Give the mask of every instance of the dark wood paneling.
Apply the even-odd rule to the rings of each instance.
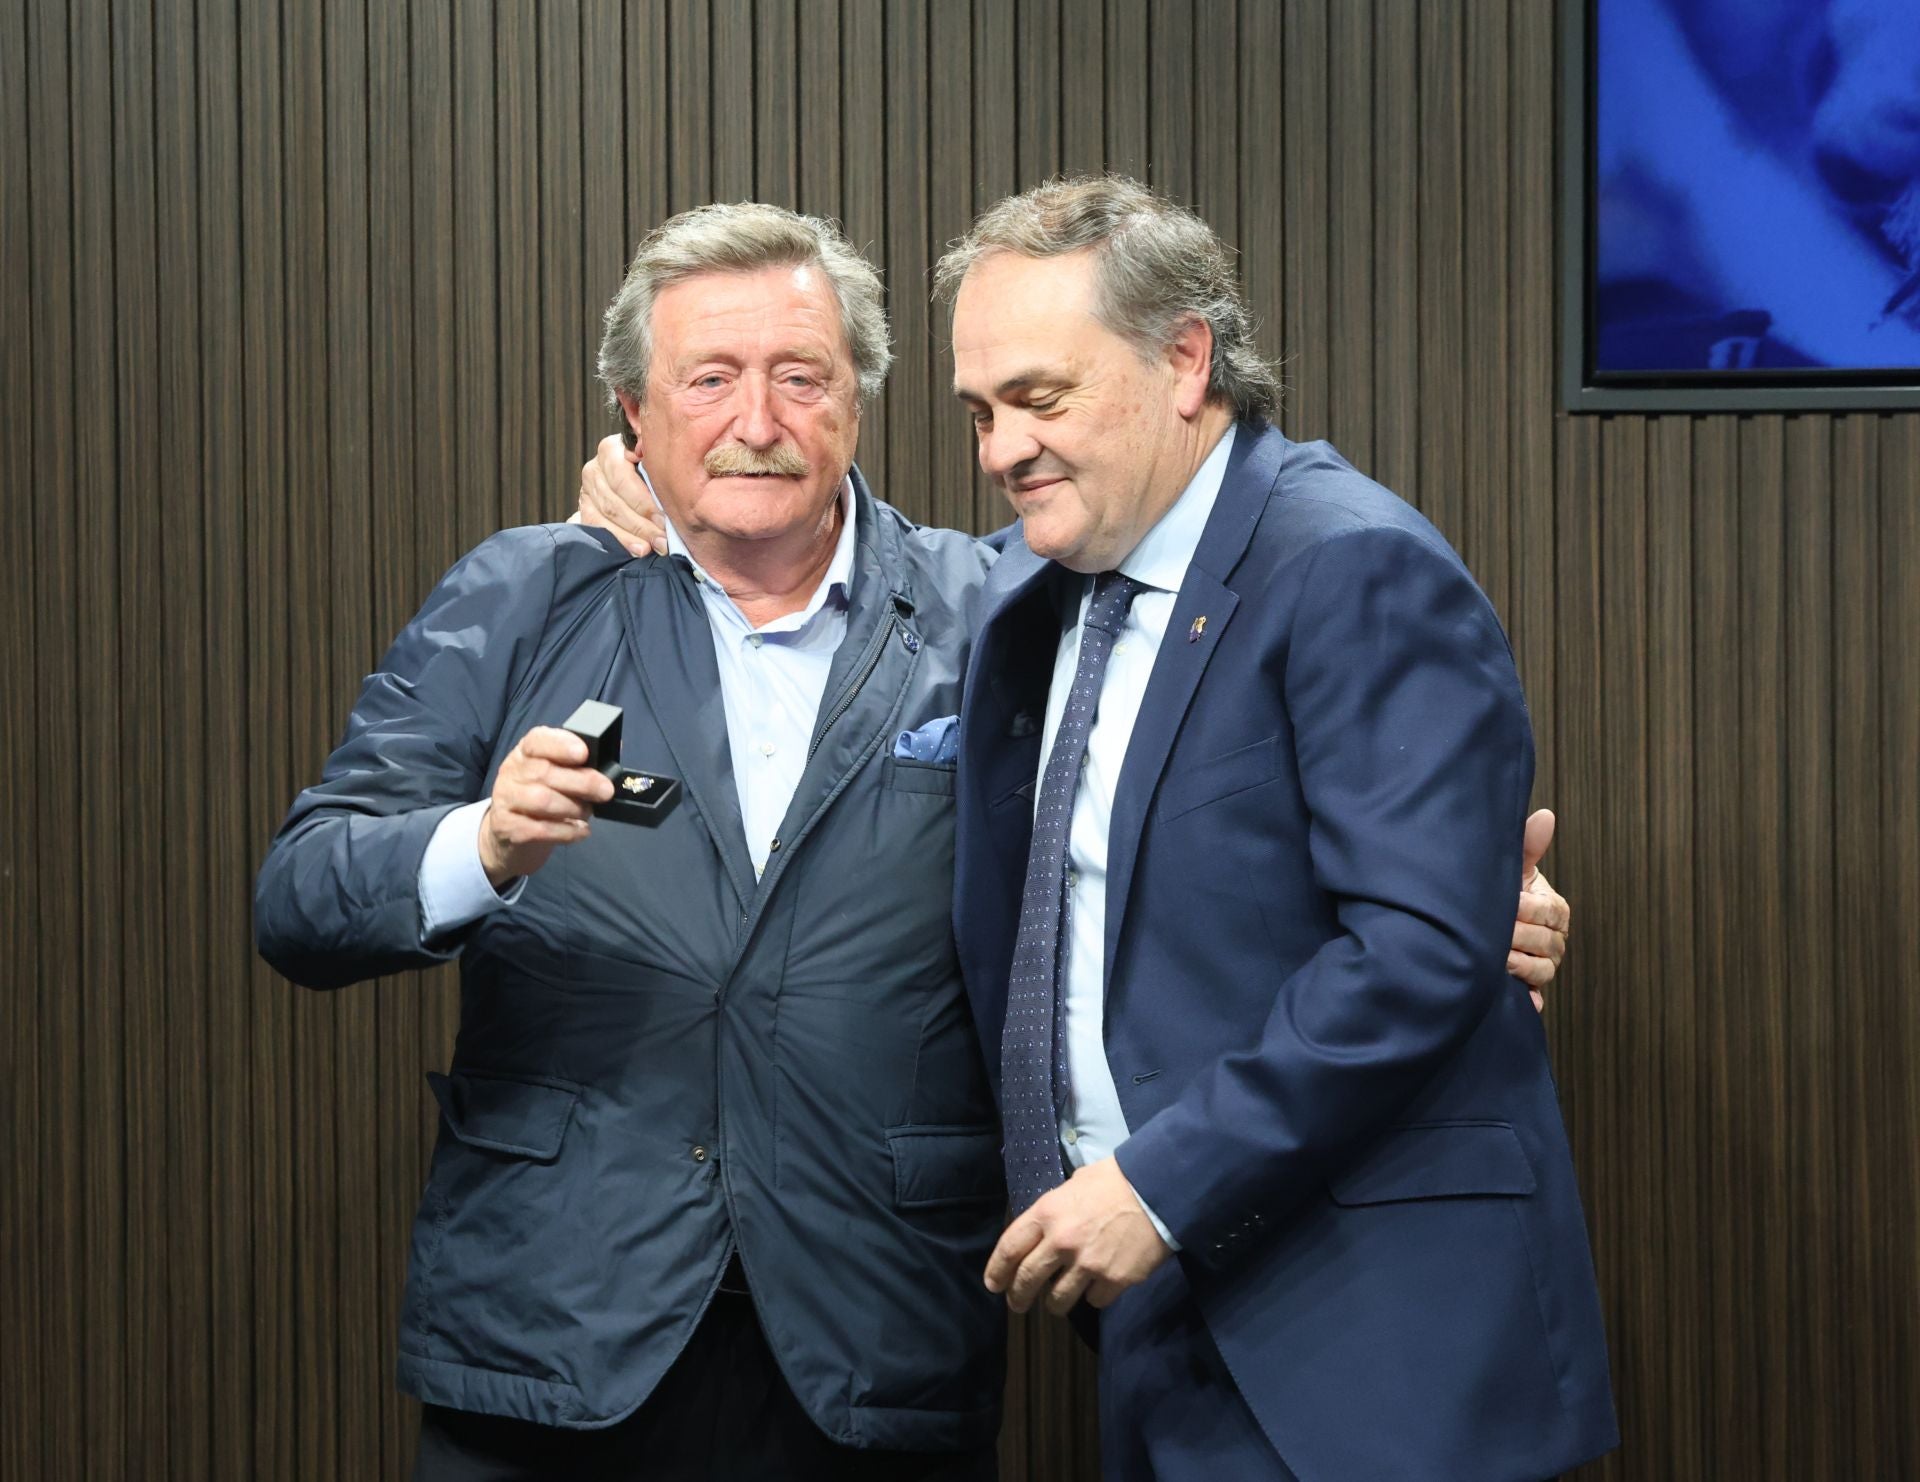
[[[444,972],[326,997],[293,993],[250,957],[250,874],[289,799],[333,742],[360,675],[451,559],[503,522],[560,516],[604,414],[591,370],[600,314],[638,237],[672,208],[752,194],[836,217],[887,272],[899,368],[863,427],[862,463],[909,514],[989,529],[1004,508],[972,471],[925,270],[977,208],[1059,170],[1128,169],[1199,208],[1234,244],[1270,350],[1287,355],[1289,432],[1324,437],[1438,519],[1506,616],[1535,717],[1538,798],[1563,818],[1549,870],[1576,901],[1576,947],[1546,1021],[1600,1264],[1626,1443],[1593,1477],[1904,1478],[1920,1472],[1920,913],[1920,416],[1567,419],[1553,407],[1553,10],[1532,0],[553,0],[12,1],[0,8],[0,426],[7,578],[0,683],[14,763],[0,792],[0,968],[7,976],[8,1195],[0,1222],[0,1476],[404,1477],[417,1414],[389,1382],[405,1242],[433,1124],[420,1072],[444,1062],[458,1005]],[[1002,1470],[1010,1482],[1097,1475],[1091,1361],[1055,1322],[1014,1325]],[[149,807],[129,809],[73,761],[106,748]]]

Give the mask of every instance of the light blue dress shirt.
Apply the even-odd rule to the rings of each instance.
[[[740,811],[756,876],[764,870],[772,845],[801,778],[835,652],[846,635],[848,591],[854,563],[856,508],[850,479],[840,487],[841,528],[828,569],[804,608],[755,628],[716,581],[693,560],[677,530],[666,520],[668,559],[679,559],[692,571],[703,596],[714,646]],[[479,859],[479,827],[489,802],[483,799],[454,810],[442,820],[424,853],[418,881],[425,938],[431,940],[516,900],[525,882],[517,880],[504,895],[493,888]]]
[[[1120,571],[1148,588],[1136,595],[1106,668],[1074,808],[1069,841],[1069,909],[1066,974],[1061,1009],[1072,1091],[1060,1131],[1067,1161],[1077,1168],[1111,1155],[1130,1134],[1104,1047],[1104,940],[1109,827],[1115,791],[1141,705],[1181,585],[1219,493],[1236,433],[1229,427],[1177,500],[1118,566]],[[1040,776],[1044,773],[1078,664],[1082,621],[1091,597],[1091,578],[1086,579],[1075,622],[1059,640],[1042,738]],[[1142,1207],[1171,1248],[1181,1248],[1143,1200]]]

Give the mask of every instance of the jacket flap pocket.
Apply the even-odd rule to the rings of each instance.
[[[908,758],[889,757],[883,762],[882,781],[884,787],[896,791],[922,793],[950,796],[954,794],[956,769],[952,764],[919,761]]]
[[[1537,1180],[1513,1128],[1502,1122],[1411,1125],[1390,1130],[1352,1167],[1331,1181],[1330,1194],[1337,1204],[1353,1206],[1408,1200],[1485,1196],[1523,1196],[1533,1194]]]
[[[908,1126],[891,1129],[886,1134],[894,1166],[896,1208],[925,1208],[977,1203],[1005,1204],[1006,1194],[998,1127],[944,1126]]]
[[[483,1072],[456,1070],[449,1076],[430,1071],[426,1077],[452,1134],[467,1145],[541,1162],[556,1159],[580,1093],[579,1088],[562,1083],[529,1081]]]
[[[1160,789],[1156,814],[1164,821],[1272,780],[1277,770],[1277,736],[1183,767],[1177,761],[1166,774]]]

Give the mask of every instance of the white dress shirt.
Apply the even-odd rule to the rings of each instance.
[[[849,479],[840,487],[841,529],[829,567],[804,608],[755,628],[721,587],[693,558],[664,512],[669,559],[679,559],[692,571],[702,593],[713,641],[740,812],[756,877],[762,872],[801,777],[835,653],[846,634],[848,591],[854,563],[856,507]],[[504,895],[494,889],[479,860],[479,827],[489,802],[483,799],[454,810],[442,820],[423,855],[419,883],[424,937],[429,940],[516,900],[525,881],[516,881]]]
[[[1235,438],[1230,426],[1177,500],[1117,567],[1147,589],[1136,595],[1106,667],[1075,802],[1069,841],[1069,901],[1065,982],[1060,1004],[1071,1086],[1071,1102],[1061,1123],[1062,1149],[1075,1168],[1111,1155],[1130,1135],[1104,1048],[1104,940],[1109,826],[1115,791],[1144,695],[1179,591],[1219,492]],[[1082,625],[1091,594],[1089,577],[1073,624],[1059,639],[1042,738],[1040,777],[1044,773],[1078,664]],[[1142,1201],[1142,1206],[1167,1244],[1179,1248],[1166,1227]]]

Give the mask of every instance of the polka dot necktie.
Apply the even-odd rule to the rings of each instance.
[[[1117,572],[1099,573],[1082,627],[1078,665],[1042,778],[1027,867],[1002,1040],[1002,1120],[1010,1202],[1016,1215],[1063,1180],[1060,1123],[1070,1092],[1064,1037],[1059,1032],[1059,993],[1063,975],[1066,926],[1068,849],[1076,790],[1107,663],[1130,606],[1143,585]]]

